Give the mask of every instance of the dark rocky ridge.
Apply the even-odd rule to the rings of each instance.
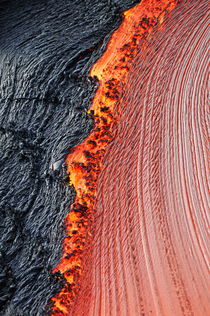
[[[0,1],[0,112],[0,160],[0,307],[1,315],[14,316],[43,315],[47,313],[46,304],[61,284],[61,278],[52,275],[51,270],[59,260],[61,252],[61,242],[64,236],[63,221],[74,198],[74,190],[65,183],[62,166],[62,160],[70,148],[84,139],[91,130],[92,120],[86,113],[96,87],[95,81],[87,76],[91,66],[101,54],[105,47],[111,33],[120,23],[121,12],[139,1],[119,0],[86,0],[52,1],[36,0]]]

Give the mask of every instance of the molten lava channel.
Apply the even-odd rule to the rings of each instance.
[[[93,263],[91,272],[92,284],[90,304],[86,308],[81,298],[74,315],[95,316],[141,316],[145,315],[164,316],[208,316],[210,309],[210,289],[209,266],[210,259],[209,212],[210,208],[209,189],[209,145],[208,141],[209,129],[208,115],[209,111],[208,96],[208,48],[209,44],[208,19],[208,1],[185,0],[179,2],[160,27],[155,27],[148,41],[133,59],[133,65],[126,82],[121,104],[121,114],[114,140],[105,154],[104,164],[98,180],[96,208],[97,214],[94,225],[94,243],[92,259]]]
[[[65,285],[57,295],[52,298],[53,305],[51,315],[70,315],[73,311],[76,300],[79,294],[86,263],[91,258],[92,236],[95,213],[95,206],[97,194],[97,182],[99,174],[101,170],[106,149],[115,136],[115,127],[120,117],[121,106],[123,87],[126,83],[130,68],[134,57],[140,49],[139,45],[151,32],[155,26],[162,23],[166,14],[172,10],[178,2],[174,0],[145,0],[131,9],[124,12],[122,24],[113,34],[103,55],[92,68],[90,72],[90,76],[98,78],[99,85],[91,106],[88,113],[92,114],[94,121],[94,127],[90,135],[86,138],[84,142],[71,149],[67,157],[66,162],[70,176],[70,185],[74,186],[76,193],[76,198],[65,220],[66,236],[63,242],[63,252],[61,260],[58,265],[54,268],[53,272],[60,272],[64,277],[65,281]],[[85,301],[89,297],[84,297]]]

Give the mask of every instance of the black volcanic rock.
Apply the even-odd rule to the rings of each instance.
[[[50,272],[59,260],[61,253],[61,242],[64,236],[63,222],[75,195],[74,190],[66,184],[63,178],[63,159],[70,148],[84,139],[92,128],[92,119],[86,113],[97,85],[94,79],[88,77],[89,70],[102,53],[112,32],[120,23],[122,10],[127,9],[138,2],[125,0],[64,0],[18,0],[0,1],[0,157],[0,296],[0,307],[1,315],[13,316],[46,315],[46,306],[52,296],[62,284],[62,277]]]

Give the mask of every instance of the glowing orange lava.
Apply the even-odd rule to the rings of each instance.
[[[90,245],[92,240],[91,234],[94,220],[94,208],[97,191],[97,183],[98,175],[102,167],[105,151],[107,146],[112,140],[114,136],[114,126],[117,122],[119,117],[121,95],[123,90],[123,86],[126,80],[133,57],[139,51],[139,42],[148,35],[156,24],[160,24],[164,21],[164,16],[174,8],[177,2],[176,0],[145,0],[131,9],[124,12],[124,17],[121,26],[113,33],[106,50],[103,55],[91,69],[90,74],[93,77],[97,77],[99,81],[99,86],[95,96],[91,107],[88,112],[92,114],[94,119],[94,127],[88,138],[82,143],[71,149],[66,161],[67,166],[70,174],[70,184],[73,185],[76,191],[76,197],[70,211],[65,220],[66,232],[67,237],[63,240],[63,254],[60,263],[54,268],[53,273],[58,271],[64,276],[66,283],[62,290],[52,299],[54,305],[52,308],[52,315],[68,315],[74,302],[80,288],[80,280],[83,272],[84,262],[84,254],[86,250]]]

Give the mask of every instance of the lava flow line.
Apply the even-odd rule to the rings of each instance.
[[[119,28],[113,33],[105,51],[102,56],[92,68],[90,72],[90,76],[98,78],[99,85],[88,113],[92,114],[94,119],[94,127],[91,133],[82,143],[71,149],[66,161],[67,168],[70,175],[70,185],[74,186],[76,193],[76,197],[65,220],[66,237],[63,242],[63,250],[62,257],[58,265],[54,268],[53,273],[59,272],[64,276],[65,284],[61,291],[51,299],[53,304],[51,315],[70,315],[70,313],[80,289],[81,279],[84,271],[85,261],[85,255],[92,242],[92,231],[95,213],[94,207],[97,194],[97,182],[98,176],[102,167],[105,151],[109,143],[114,139],[115,127],[119,118],[121,98],[123,87],[126,81],[132,61],[138,50],[142,39],[145,39],[155,26],[162,23],[166,14],[172,10],[177,4],[177,0],[144,0],[133,8],[128,10],[123,13],[123,20]]]

